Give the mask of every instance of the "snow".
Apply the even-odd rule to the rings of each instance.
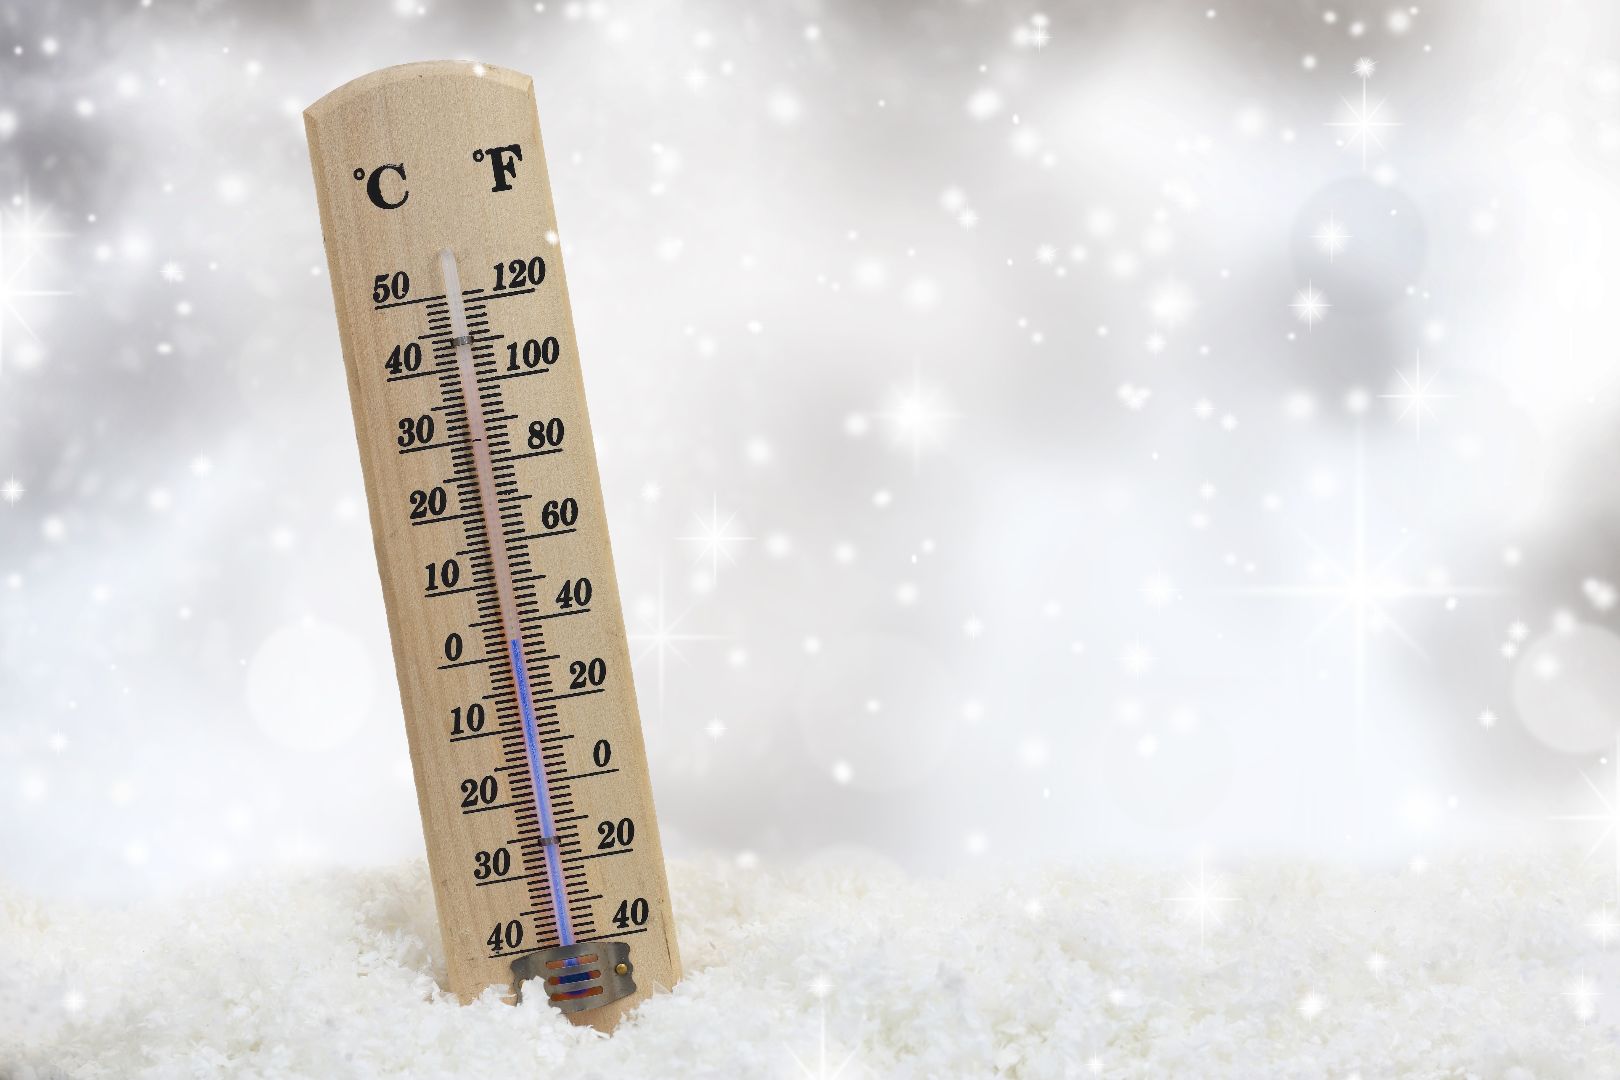
[[[571,1025],[536,998],[514,1008],[488,997],[463,1007],[437,990],[442,963],[424,866],[266,878],[181,902],[123,910],[68,910],[0,892],[0,1075],[18,1080],[46,1077],[382,1077],[386,1076],[751,1077],[1472,1077],[1512,1079],[1620,1077],[1620,949],[1598,919],[1613,886],[1578,854],[1480,858],[1373,871],[1285,861],[1244,864],[1205,878],[1120,864],[932,880],[910,876],[871,857],[829,857],[799,867],[678,862],[671,866],[686,978],[673,993],[653,997],[610,1038]]]

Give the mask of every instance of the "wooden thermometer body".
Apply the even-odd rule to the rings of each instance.
[[[607,1030],[648,993],[675,985],[680,969],[624,628],[531,80],[521,74],[471,63],[434,61],[379,70],[341,87],[306,110],[306,125],[377,555],[452,991],[464,999],[532,977],[571,1019]]]

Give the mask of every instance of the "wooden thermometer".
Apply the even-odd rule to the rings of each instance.
[[[309,107],[305,119],[353,412],[451,988],[465,1000],[491,986],[543,988],[550,1002],[576,1021],[607,1030],[644,996],[677,983],[680,969],[624,626],[530,77],[471,62],[430,62],[387,68],[352,81]]]

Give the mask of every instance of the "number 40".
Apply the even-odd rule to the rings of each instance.
[[[612,918],[613,923],[620,929],[626,929],[633,924],[638,927],[646,924],[650,915],[649,905],[647,899],[638,897],[633,900],[621,901]]]

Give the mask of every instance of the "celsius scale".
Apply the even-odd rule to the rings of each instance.
[[[681,972],[621,609],[531,78],[471,62],[428,62],[387,68],[354,80],[311,105],[305,116],[325,245],[451,991],[466,1001],[493,986],[544,996],[572,1020],[606,1030],[650,992],[675,986]]]

